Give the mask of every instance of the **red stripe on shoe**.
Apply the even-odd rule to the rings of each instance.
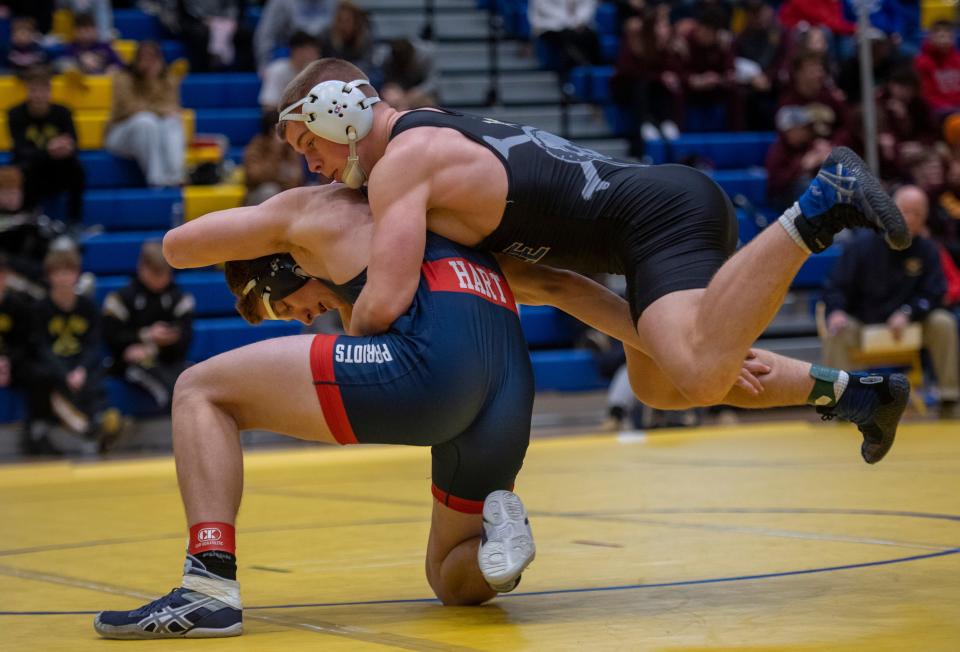
[[[471,500],[459,498],[441,490],[435,484],[431,484],[431,491],[435,499],[442,504],[456,511],[469,514],[481,514],[483,511],[484,501]]]
[[[350,424],[342,398],[340,388],[336,383],[333,355],[333,348],[338,336],[334,335],[317,335],[312,342],[310,354],[310,361],[314,384],[318,399],[326,422],[333,436],[341,445],[354,444],[358,442]]]
[[[492,303],[517,313],[516,303],[509,285],[503,275],[489,268],[469,261],[463,258],[452,257],[422,263],[422,272],[431,291],[466,293],[480,297]]]

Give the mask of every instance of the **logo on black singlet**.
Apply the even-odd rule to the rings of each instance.
[[[521,129],[523,134],[500,139],[484,135],[484,141],[499,152],[509,161],[509,151],[515,146],[531,142],[553,158],[567,163],[579,165],[584,173],[585,183],[580,195],[588,202],[596,192],[608,189],[611,183],[601,180],[594,164],[598,162],[620,167],[642,167],[638,164],[623,162],[595,151],[580,146],[552,133],[531,126],[509,125]],[[507,124],[491,119],[483,119],[491,124]]]
[[[532,263],[538,263],[549,251],[551,247],[545,246],[541,246],[536,249],[521,242],[514,242],[506,248],[502,250],[502,253]]]

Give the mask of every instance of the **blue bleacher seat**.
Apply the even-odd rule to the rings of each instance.
[[[185,46],[182,42],[174,40],[163,40],[160,45],[165,61],[169,63],[187,56],[187,51]]]
[[[125,415],[138,417],[157,416],[166,413],[157,407],[150,396],[143,390],[128,383],[121,378],[107,377],[106,386],[109,405],[118,409]]]
[[[86,185],[87,189],[104,188],[115,188],[142,187],[147,184],[138,164],[133,160],[121,158],[102,150],[93,150],[79,152],[79,158],[86,172]]]
[[[616,4],[608,3],[601,3],[597,8],[595,16],[595,21],[598,34],[602,36],[607,35],[619,36],[620,30]]]
[[[600,35],[600,51],[602,58],[605,62],[615,62],[618,55],[620,44],[619,36],[615,35]]]
[[[584,102],[589,102],[593,101],[592,76],[592,67],[588,66],[579,66],[572,69],[570,75],[570,82],[573,87],[578,100]]]
[[[656,162],[677,162],[692,155],[708,160],[717,169],[747,168],[753,166],[764,167],[767,151],[777,136],[774,132],[721,132],[717,133],[699,133],[683,134],[670,144],[669,159]]]
[[[682,127],[682,132],[704,132],[725,131],[727,128],[727,122],[726,107],[719,105],[699,105],[687,104],[685,108],[684,124]]]
[[[218,107],[235,108],[246,108],[258,106],[257,100],[260,88],[260,80],[255,73],[218,73],[214,74],[191,74],[184,79],[181,88],[182,105],[189,108],[214,108]]]
[[[752,168],[745,170],[719,170],[709,172],[710,176],[720,185],[727,194],[731,196],[742,194],[754,205],[765,205],[767,174],[766,169]]]
[[[160,40],[169,34],[157,17],[146,13],[138,9],[113,9],[113,16],[114,27],[120,34],[122,38],[139,41],[146,40]]]
[[[530,354],[533,366],[536,390],[567,391],[584,391],[604,388],[609,383],[599,374],[597,362],[590,352],[580,349],[569,349],[571,350],[535,351]]]
[[[612,100],[610,92],[610,81],[614,74],[615,70],[613,66],[593,66],[591,69],[591,93],[592,101],[599,104],[609,104]]]
[[[188,358],[193,361],[201,361],[218,354],[248,344],[265,339],[300,334],[302,325],[298,322],[274,321],[266,321],[257,326],[251,326],[240,317],[198,319],[194,325],[194,337]]]
[[[520,309],[520,319],[525,337],[530,347],[548,347],[555,348],[565,346],[571,346],[575,337],[576,321],[561,311],[551,306],[531,306],[523,305]]]
[[[129,231],[149,229],[167,229],[171,227],[175,206],[182,201],[181,190],[174,188],[116,188],[87,191],[84,196],[84,221],[89,224],[101,224],[108,230],[120,230]]]
[[[810,290],[822,288],[826,277],[830,272],[842,253],[842,245],[834,245],[814,256],[810,256],[803,265],[794,280],[791,287],[795,289],[806,289]]]
[[[10,423],[22,420],[25,413],[25,408],[24,397],[20,391],[7,388],[2,388],[0,391],[0,423]]]
[[[101,233],[82,239],[84,270],[99,274],[132,274],[135,270],[141,246],[147,240],[161,240],[165,231],[134,231],[118,233]]]
[[[241,146],[247,144],[260,130],[261,114],[259,108],[232,108],[198,109],[196,113],[196,133],[215,133],[225,135],[233,146]]]
[[[184,290],[193,294],[196,300],[196,316],[201,317],[224,316],[236,316],[234,308],[235,298],[229,290],[221,271],[189,271],[175,273],[175,278],[177,282]],[[126,286],[130,280],[130,275],[99,276],[96,283],[96,301],[100,306],[108,293]]]

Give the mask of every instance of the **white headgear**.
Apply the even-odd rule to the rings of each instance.
[[[374,115],[372,106],[381,100],[378,96],[366,97],[358,86],[370,85],[367,80],[359,79],[349,82],[332,80],[319,83],[313,87],[306,97],[283,109],[279,117],[280,121],[303,121],[308,129],[319,137],[336,143],[349,145],[349,155],[341,176],[344,184],[352,188],[361,188],[367,176],[360,166],[355,144],[372,130]],[[299,107],[301,113],[291,113]]]

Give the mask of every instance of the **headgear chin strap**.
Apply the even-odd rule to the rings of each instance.
[[[280,121],[303,121],[309,130],[320,137],[335,143],[349,145],[349,153],[346,164],[341,174],[341,181],[350,188],[359,189],[366,180],[366,175],[360,166],[355,144],[372,130],[374,115],[372,106],[381,100],[378,96],[366,97],[359,87],[370,84],[367,80],[359,79],[349,82],[332,80],[319,83],[311,89],[307,96],[283,109],[279,117]],[[300,113],[292,113],[299,107]]]
[[[270,302],[281,300],[303,287],[311,277],[304,272],[289,254],[284,253],[269,255],[250,261],[250,267],[252,276],[243,289],[241,295],[245,296],[252,291],[261,298],[269,319],[278,320]]]

